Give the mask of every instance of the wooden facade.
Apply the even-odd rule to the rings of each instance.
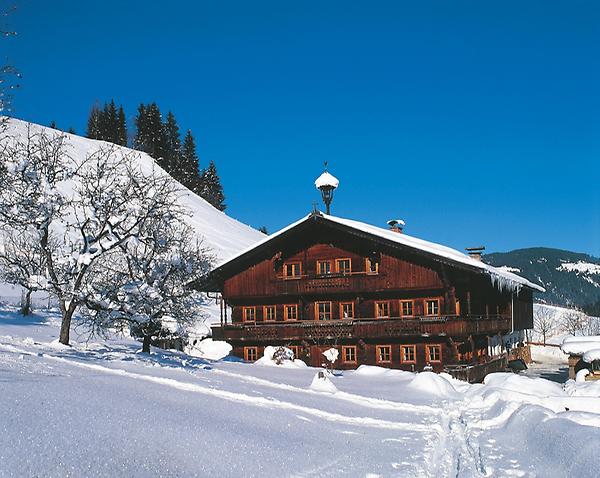
[[[257,360],[267,345],[283,345],[293,349],[297,357],[314,366],[320,366],[324,359],[322,351],[336,346],[341,353],[335,367],[347,370],[365,364],[420,371],[428,365],[438,372],[448,365],[482,363],[490,360],[489,339],[532,326],[532,290],[528,287],[500,290],[481,269],[455,263],[452,259],[392,241],[385,237],[331,221],[317,213],[216,269],[201,287],[205,290],[219,291],[232,314],[224,306],[221,326],[213,327],[213,337],[231,342],[234,354],[247,360]]]

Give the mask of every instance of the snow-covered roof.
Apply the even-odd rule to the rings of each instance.
[[[428,253],[443,259],[479,270],[489,275],[493,283],[500,289],[518,289],[525,286],[545,293],[545,288],[531,282],[526,279],[511,272],[495,267],[473,258],[461,252],[451,248],[411,236],[357,221],[338,217],[321,213],[317,213],[320,219],[345,226],[361,232],[369,234],[391,242],[397,243],[413,249]],[[223,262],[216,267],[219,268],[270,241],[301,224],[312,219],[315,212],[287,226],[262,240],[228,260]]]
[[[316,188],[320,188],[325,186],[329,186],[337,188],[339,184],[339,180],[328,172],[324,171],[315,181]]]
[[[571,336],[564,339],[561,345],[561,350],[566,354],[581,355],[600,349],[600,336]],[[591,361],[597,359],[591,359],[592,355],[591,353],[588,357]],[[584,358],[584,361],[589,361]]]

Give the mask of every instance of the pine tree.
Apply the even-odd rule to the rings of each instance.
[[[147,114],[145,105],[143,103],[138,106],[138,113],[135,119],[136,132],[134,138],[134,148],[141,151],[146,151],[148,140]]]
[[[67,132],[70,134],[74,134],[75,136],[76,132],[76,131],[74,127],[70,127]]]
[[[124,111],[122,105],[120,105],[118,113],[118,123],[117,132],[118,130],[117,139],[117,144],[124,146],[127,146],[128,141],[126,119]]]
[[[179,127],[173,113],[169,111],[164,127],[166,147],[165,154],[165,168],[173,178],[183,183],[183,180],[185,175],[180,163],[181,143]]]
[[[97,106],[98,105],[93,105],[88,119],[86,136],[91,139],[100,139],[100,132],[101,112]]]
[[[181,150],[180,161],[180,178],[177,178],[179,182],[195,193],[200,195],[202,188],[200,175],[198,158],[194,139],[191,130],[187,130],[184,140],[183,146]]]
[[[118,124],[117,111],[116,106],[113,99],[111,99],[111,103],[105,104],[103,118],[103,124],[102,139],[106,141],[118,144]]]
[[[167,149],[166,144],[166,135],[159,108],[156,103],[152,103],[146,106],[141,104],[138,110],[138,115],[136,118],[136,124],[137,130],[134,142],[134,147],[139,150],[146,152],[156,160],[159,166],[165,169],[166,163],[165,154]]]
[[[58,129],[55,121],[53,120],[52,120],[49,126],[50,128],[54,129]]]
[[[224,202],[225,199],[222,186],[214,162],[211,160],[207,169],[203,171],[201,178],[202,189],[201,189],[200,194],[203,198],[216,208],[223,211],[227,208]]]
[[[86,134],[87,137],[93,139],[102,139],[101,125],[102,121],[102,112],[95,104],[90,111],[90,115],[88,119],[88,126]]]

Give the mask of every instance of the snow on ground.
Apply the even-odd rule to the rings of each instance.
[[[59,346],[57,314],[48,312],[25,319],[4,307],[0,315],[0,476],[88,477],[217,476],[287,476],[508,477],[597,476],[597,450],[600,445],[600,388],[571,381],[566,385],[510,374],[489,375],[485,384],[469,385],[442,374],[404,372],[367,366],[326,376],[334,387],[310,388],[318,370],[310,367],[271,367],[226,360],[211,361],[156,348],[151,355],[139,354],[140,344],[123,337],[102,341],[74,333],[73,347]]]

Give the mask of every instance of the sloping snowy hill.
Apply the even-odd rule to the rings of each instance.
[[[192,215],[189,219],[189,223],[203,240],[203,245],[210,248],[217,261],[225,260],[265,237],[262,233],[226,215],[192,192],[185,189],[186,193],[181,196],[181,203],[191,210]],[[101,148],[111,145],[103,141],[93,140],[79,136],[60,132],[46,127],[16,119],[9,119],[4,141],[17,138],[26,139],[29,127],[33,133],[44,131],[47,135],[64,134],[68,140],[68,153],[72,159],[74,164],[81,161]],[[117,150],[124,154],[135,154],[137,160],[142,168],[148,171],[154,167],[167,174],[155,164],[154,159],[145,153],[134,151],[126,147],[116,146]]]

